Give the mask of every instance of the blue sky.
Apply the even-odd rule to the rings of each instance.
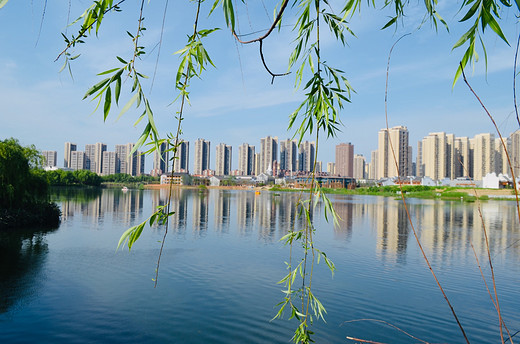
[[[450,49],[470,23],[457,23],[463,14],[457,13],[459,2],[440,1],[438,10],[450,24],[450,34],[440,27],[437,33],[427,22],[420,30],[415,30],[422,18],[423,6],[421,1],[411,4],[405,21],[396,29],[379,30],[387,22],[392,12],[364,7],[350,21],[356,37],[349,37],[347,47],[340,47],[330,36],[322,38],[323,58],[331,65],[344,70],[356,92],[341,113],[343,127],[337,138],[320,141],[319,159],[325,168],[327,162],[334,161],[334,146],[341,142],[352,142],[356,152],[370,158],[370,151],[377,149],[377,131],[385,126],[384,105],[386,66],[389,51],[394,41],[405,33],[414,32],[398,43],[392,55],[390,70],[388,112],[390,126],[403,125],[408,127],[415,157],[417,141],[431,132],[443,131],[469,137],[485,132],[494,132],[491,123],[463,82],[459,82],[452,90],[452,80],[463,49]],[[59,73],[63,60],[53,62],[64,46],[60,32],[75,32],[66,24],[80,15],[89,4],[87,0],[71,2],[70,13],[68,1],[59,0],[48,2],[40,32],[43,3],[10,0],[0,11],[0,139],[16,137],[24,144],[34,144],[41,150],[57,150],[61,167],[63,158],[63,144],[67,141],[76,142],[82,151],[86,143],[105,142],[112,151],[115,144],[136,142],[143,128],[132,126],[140,112],[130,110],[117,122],[117,108],[105,123],[100,111],[93,113],[95,103],[82,99],[86,90],[100,79],[96,73],[118,66],[115,56],[128,57],[131,53],[131,43],[125,31],[135,32],[137,25],[137,0],[122,5],[123,12],[107,15],[99,37],[89,37],[86,44],[74,49],[82,56],[72,64],[74,79],[66,72]],[[269,135],[282,139],[292,137],[293,133],[287,131],[288,117],[302,99],[301,90],[294,92],[294,74],[276,79],[273,86],[260,61],[257,45],[241,46],[235,42],[228,30],[223,29],[213,34],[206,47],[216,66],[207,70],[202,79],[193,81],[191,92],[191,106],[186,109],[183,126],[184,138],[192,142],[199,137],[212,141],[212,155],[217,144],[222,142],[233,146],[233,169],[237,166],[239,144],[246,142],[259,148],[259,138]],[[490,31],[484,35],[489,59],[487,75],[482,57],[474,70],[467,70],[472,85],[494,116],[503,134],[508,135],[518,127],[513,110],[512,79],[515,47],[519,29],[513,10],[504,10],[501,24],[511,46],[506,45]],[[178,103],[170,104],[175,97],[174,78],[179,59],[172,53],[182,48],[192,27],[195,10],[195,3],[169,1],[162,45],[153,88],[146,87],[162,135],[175,130],[174,115],[178,108]],[[148,54],[136,66],[145,74],[153,76],[157,57],[164,3],[153,1],[145,5],[145,25],[147,29],[143,41]],[[292,47],[294,17],[287,16],[281,31],[273,34],[264,44],[265,58],[274,72],[285,72]],[[238,18],[241,34],[267,28],[275,4],[264,0],[265,6],[241,8]],[[209,19],[206,8],[199,24],[201,28],[225,27],[220,9]],[[123,93],[121,103],[130,98]],[[153,168],[148,158],[146,170]]]

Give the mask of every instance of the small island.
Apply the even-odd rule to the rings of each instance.
[[[50,202],[49,191],[49,184],[44,172],[41,168],[43,158],[34,146],[23,147],[15,138],[0,141],[0,230],[33,227],[54,227],[59,224],[61,213],[59,208],[55,203]]]

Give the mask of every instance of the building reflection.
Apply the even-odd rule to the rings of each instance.
[[[170,217],[170,228],[175,232],[183,234],[190,230],[197,237],[213,232],[222,234],[237,233],[244,236],[255,235],[259,240],[271,243],[276,242],[290,230],[301,230],[306,224],[305,216],[300,216],[300,194],[265,192],[260,194],[250,191],[173,189],[170,211],[175,213]],[[509,202],[491,201],[480,203],[480,209],[477,203],[449,202],[434,200],[418,200],[408,199],[408,210],[421,243],[431,260],[441,262],[453,255],[473,255],[471,244],[480,257],[487,257],[486,232],[492,256],[501,254],[519,256],[520,245],[514,244],[520,235],[515,205]],[[374,250],[382,260],[402,264],[406,262],[406,254],[410,247],[417,248],[412,232],[406,209],[402,201],[383,197],[330,195],[331,200],[339,217],[338,226],[333,226],[330,216],[328,224],[324,218],[324,206],[322,201],[317,202],[315,207],[311,207],[310,215],[317,230],[323,232],[332,231],[334,240],[350,243],[357,234],[374,237]],[[114,221],[117,213],[117,221],[130,226],[150,215],[149,210],[143,211],[143,207],[153,206],[150,212],[167,203],[169,193],[167,189],[146,192],[132,191],[124,193],[119,190],[106,190],[94,196],[77,198],[70,195],[61,200],[62,219],[80,215],[93,222]]]

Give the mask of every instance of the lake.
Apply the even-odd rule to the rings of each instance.
[[[157,205],[166,204],[167,190],[80,190],[60,189],[53,194],[63,213],[60,228],[49,230],[26,229],[12,233],[0,233],[0,343],[145,343],[288,343],[298,323],[284,319],[271,321],[277,310],[275,305],[283,299],[282,286],[276,283],[286,274],[285,261],[289,261],[289,249],[279,241],[291,228],[302,228],[296,209],[299,194],[224,190],[175,190],[172,208],[175,212],[167,235],[156,289],[153,282],[164,226],[147,227],[130,252],[125,248],[116,252],[117,243],[124,230],[145,220]],[[312,215],[316,229],[315,245],[334,261],[337,270],[333,277],[323,261],[314,268],[313,291],[327,309],[326,322],[315,322],[312,329],[316,343],[352,343],[346,336],[387,343],[419,343],[388,324],[430,343],[463,343],[464,339],[419,250],[402,201],[384,197],[331,195],[331,199],[341,219],[338,227],[324,220],[322,203],[318,203]],[[471,343],[500,343],[498,319],[475,259],[474,249],[488,284],[492,288],[484,232],[487,231],[502,314],[512,335],[520,330],[520,231],[515,203],[508,201],[488,201],[480,203],[481,221],[478,203],[409,199],[409,212],[424,249],[462,324]],[[520,334],[512,339],[520,343]]]

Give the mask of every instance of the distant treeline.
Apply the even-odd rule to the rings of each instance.
[[[110,183],[150,183],[158,180],[158,177],[145,176],[143,175],[134,177],[130,175],[121,173],[105,176],[100,176],[93,172],[86,170],[67,171],[61,170],[53,170],[45,172],[46,178],[51,186],[88,186],[99,187],[103,182]]]

